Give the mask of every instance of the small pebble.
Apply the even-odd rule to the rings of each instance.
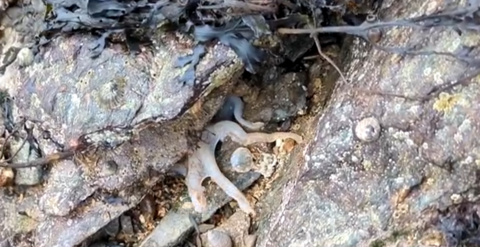
[[[108,223],[103,229],[106,234],[111,237],[114,237],[119,233],[120,229],[120,225],[119,218],[115,218],[115,219]]]
[[[146,222],[150,222],[154,219],[156,212],[155,198],[154,197],[150,195],[146,195],[144,199],[140,202],[139,207],[142,214]]]
[[[231,238],[225,233],[221,231],[216,230],[212,230],[207,232],[207,238],[208,246],[211,247],[232,247],[233,245]]]
[[[22,185],[31,186],[36,185],[41,183],[43,179],[43,171],[42,167],[33,167],[15,168],[15,185]],[[12,162],[17,163],[29,162],[39,158],[39,154],[36,152],[30,152],[30,144],[21,145],[23,144],[22,140],[13,140],[10,144],[11,153],[15,153],[12,159]]]
[[[132,235],[134,234],[134,230],[132,221],[131,217],[130,217],[126,215],[122,215],[121,217],[120,215],[120,220],[122,231],[125,235]]]
[[[232,167],[236,172],[243,173],[250,171],[252,167],[253,162],[253,158],[252,154],[249,149],[248,149],[244,147],[238,147],[232,154],[230,158],[230,162],[232,166]]]

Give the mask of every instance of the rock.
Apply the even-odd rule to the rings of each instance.
[[[120,220],[121,219],[117,218],[113,220],[104,227],[103,230],[108,236],[113,237],[114,237],[119,233],[120,229]]]
[[[213,230],[208,231],[208,232],[201,235],[202,241],[210,244],[209,238],[216,235],[211,234],[213,232],[221,232],[227,235],[233,242],[233,246],[239,246],[252,247],[255,245],[248,245],[248,243],[252,237],[249,233],[249,229],[251,225],[251,221],[248,215],[241,211],[238,211],[231,216],[221,225]],[[224,239],[222,238],[226,238],[222,236],[218,238]],[[209,237],[209,232],[212,236]],[[215,246],[214,244],[209,246]]]
[[[133,226],[132,219],[130,216],[122,215],[120,216],[120,220],[122,231],[122,233],[126,235],[132,235],[134,234],[134,230]]]
[[[146,54],[142,57],[127,56],[118,51],[106,49],[98,59],[94,60],[89,58],[90,49],[86,46],[95,40],[91,37],[78,35],[70,37],[60,37],[46,47],[42,60],[22,70],[10,65],[3,79],[2,88],[17,100],[13,102],[15,115],[28,117],[43,122],[45,129],[55,134],[54,138],[61,143],[78,140],[80,136],[102,130],[109,126],[132,127],[149,120],[166,120],[171,119],[185,111],[184,107],[191,99],[193,88],[181,84],[176,78],[182,75],[183,69],[173,69],[174,61],[181,51],[175,48],[173,37],[166,35],[157,42],[162,44],[152,57]],[[209,48],[211,61],[204,60],[197,69],[198,73],[199,85],[209,85],[217,74],[201,74],[215,65],[207,63],[219,62],[220,67],[234,66],[235,56],[225,47],[217,45]],[[90,138],[98,142],[98,135],[94,134]],[[188,49],[183,49],[184,53],[188,53]]]
[[[267,82],[265,87],[258,94],[255,99],[244,99],[247,103],[246,110],[244,114],[246,119],[254,122],[258,121],[263,122],[280,122],[285,121],[295,116],[305,114],[306,112],[306,97],[307,93],[305,85],[307,78],[305,73],[295,73],[291,72],[280,76],[280,78],[275,77]]]
[[[480,99],[480,86],[478,76],[472,79],[475,83],[465,84],[434,95],[425,101],[421,100],[432,88],[462,77],[471,71],[462,63],[449,57],[437,56],[401,56],[370,48],[362,40],[355,38],[351,49],[344,50],[347,55],[343,69],[350,84],[339,80],[328,105],[311,126],[304,126],[305,136],[310,136],[311,143],[294,155],[288,171],[287,183],[277,187],[265,198],[264,205],[270,205],[271,217],[262,221],[259,226],[259,246],[424,246],[428,243],[434,243],[438,246],[455,246],[445,241],[444,235],[454,236],[459,243],[468,232],[464,226],[460,232],[453,231],[460,222],[468,222],[478,216],[456,216],[454,221],[447,217],[443,218],[443,229],[431,224],[431,212],[451,211],[459,201],[469,200],[470,205],[462,202],[463,209],[476,205],[472,210],[478,210],[478,171],[480,144],[477,137],[480,133],[479,107]],[[421,41],[417,46],[426,47],[430,50],[455,52],[467,45],[475,47],[473,54],[478,54],[478,33],[470,32],[459,35],[453,30],[437,28],[421,29],[394,28],[378,45],[391,47]],[[385,8],[380,12],[384,16],[396,19],[419,16],[441,9],[444,1],[429,0],[413,2],[385,1]],[[354,129],[357,122],[368,117],[375,117],[384,129],[378,139],[368,143],[361,142],[355,138]],[[405,95],[410,98],[392,96],[392,94]],[[478,229],[473,227],[475,235],[478,239]],[[429,241],[436,236],[436,241]]]
[[[190,215],[197,215],[190,202],[186,202],[179,208],[171,210],[167,214],[147,238],[141,243],[140,247],[172,247],[182,242],[194,228],[194,226],[190,218]],[[219,187],[211,184],[205,186],[206,190],[206,195],[208,199],[208,210],[199,217],[201,223],[207,220],[220,208],[232,200]],[[252,172],[237,175],[236,177],[229,173],[225,174],[230,178],[234,177],[235,179],[231,180],[240,190],[244,189],[250,186],[253,182],[259,178],[260,174]],[[220,166],[225,163],[219,163]]]
[[[81,169],[73,162],[69,160],[60,162],[50,170],[51,175],[48,180],[43,193],[40,198],[39,205],[43,212],[52,216],[66,216],[95,191],[93,187],[88,185],[81,175]]]
[[[232,241],[229,235],[224,232],[216,230],[211,230],[206,233],[207,242],[206,246],[211,247],[232,247],[233,245]]]
[[[167,246],[171,247],[175,246],[180,243],[183,239],[193,228],[193,226],[189,218],[189,214],[185,213],[169,212],[161,221],[157,226],[153,232],[144,240],[140,247],[156,247]]]
[[[235,149],[230,158],[230,164],[231,164],[234,171],[242,173],[250,171],[252,169],[253,161],[253,156],[249,149],[244,147],[240,147],[236,149]]]
[[[161,178],[157,175],[166,171],[189,151],[191,132],[199,131],[218,109],[226,94],[243,71],[242,65],[232,50],[225,46],[213,43],[206,47],[206,53],[196,68],[197,83],[193,86],[183,86],[179,79],[187,68],[175,68],[175,59],[192,51],[194,43],[186,37],[172,33],[158,33],[154,38],[155,48],[151,51],[146,50],[137,56],[126,54],[115,45],[107,47],[97,59],[90,58],[91,52],[89,46],[96,38],[83,34],[58,37],[41,49],[33,64],[22,68],[22,61],[14,61],[0,78],[0,90],[7,92],[11,97],[12,117],[15,123],[20,123],[21,118],[33,121],[32,137],[36,140],[43,156],[73,147],[90,146],[71,159],[56,163],[54,167],[46,170],[44,188],[37,186],[27,189],[27,193],[23,195],[26,202],[20,205],[27,216],[19,220],[17,197],[8,198],[0,190],[0,215],[7,218],[0,223],[0,239],[5,239],[17,233],[34,230],[34,246],[74,246],[138,203],[150,186]],[[196,103],[207,111],[199,112],[189,109]],[[8,222],[23,222],[27,218],[29,223],[28,227],[22,224],[12,224]],[[11,29],[12,33],[18,35],[20,31]]]

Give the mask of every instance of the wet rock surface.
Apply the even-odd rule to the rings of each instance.
[[[214,214],[226,206],[236,208],[238,203],[234,201],[220,188],[212,181],[207,181],[202,184],[205,184],[208,209],[200,215],[194,211],[192,202],[180,200],[175,207],[165,217],[161,219],[157,226],[147,238],[143,241],[142,246],[187,246],[184,241],[193,233],[194,235],[197,228],[195,225],[200,224],[212,218]],[[222,143],[216,153],[216,159],[222,173],[237,186],[240,190],[244,191],[261,177],[270,177],[275,170],[278,160],[282,159],[292,148],[286,148],[284,144],[280,143],[276,143],[273,153],[272,149],[269,145],[261,144],[249,145],[248,148],[254,150],[255,159],[252,159],[250,164],[245,164],[245,169],[238,170],[231,162],[232,155],[241,145],[232,141],[227,138]],[[217,239],[221,245],[226,238],[223,234],[226,231],[231,238],[235,246],[245,246],[250,247],[255,245],[256,236],[250,234],[249,229],[251,222],[250,217],[244,213],[239,208],[237,213],[229,217],[226,223],[220,226],[222,233],[209,234],[212,241],[204,246],[215,246]],[[257,199],[252,195],[248,193],[247,197],[251,203],[255,203]],[[208,236],[202,234],[202,241],[207,242]],[[193,223],[191,217],[194,216],[196,224]],[[251,107],[245,109],[247,112],[253,109]],[[293,146],[295,142],[291,140]],[[280,148],[284,151],[279,152]]]
[[[207,220],[220,208],[233,199],[228,197],[222,190],[213,184],[211,183],[205,186],[209,198],[208,207],[205,213],[200,214],[196,213],[191,202],[184,202],[177,210],[173,210],[166,215],[148,237],[143,242],[140,246],[147,247],[151,246],[160,247],[165,247],[176,246],[186,239],[193,230],[195,225],[190,218],[192,214],[197,223],[203,222]],[[232,179],[235,185],[241,190],[245,189],[258,179],[260,174],[251,172],[242,174],[236,176],[230,173],[226,169],[222,169],[222,171],[226,171],[226,176]]]
[[[254,247],[255,236],[249,234],[249,229],[251,225],[251,219],[245,213],[241,212],[237,212],[229,217],[227,221],[220,226],[205,233],[201,235],[202,242],[206,244],[205,246],[210,246],[212,247],[221,245],[214,245],[220,242],[229,242],[224,240],[227,236],[233,244],[232,246],[237,246]]]
[[[30,241],[35,246],[74,246],[138,203],[152,185],[162,178],[161,174],[186,154],[192,147],[189,140],[191,132],[199,131],[221,105],[224,96],[244,69],[233,51],[227,47],[214,43],[206,46],[206,54],[196,67],[196,85],[185,85],[179,80],[187,68],[175,68],[177,58],[192,52],[194,46],[190,38],[172,33],[159,33],[154,38],[155,46],[139,55],[128,54],[116,45],[108,46],[97,59],[90,58],[90,45],[95,38],[84,34],[60,36],[41,49],[34,62],[26,67],[25,59],[14,61],[0,78],[0,88],[9,94],[11,109],[11,124],[20,124],[26,119],[32,130],[31,134],[38,145],[41,157],[86,143],[96,148],[75,154],[73,158],[57,162],[51,167],[17,169],[17,184],[31,185],[30,187],[0,188],[0,242],[11,242],[15,247]],[[188,109],[197,102],[208,110],[199,113]],[[17,238],[18,234],[34,231],[32,238]],[[28,162],[33,158],[20,156],[19,162]],[[22,45],[21,40],[12,43]]]
[[[472,205],[478,205],[478,194],[475,189],[478,183],[478,153],[480,144],[475,137],[479,135],[478,110],[480,89],[477,83],[471,83],[440,93],[425,101],[418,100],[434,87],[460,77],[470,71],[456,59],[439,56],[400,56],[370,48],[363,41],[355,39],[347,57],[345,71],[350,84],[339,80],[329,103],[324,112],[302,129],[308,130],[305,136],[311,136],[310,144],[292,158],[291,163],[296,165],[287,169],[285,177],[263,201],[264,210],[274,213],[259,224],[259,246],[452,246],[452,237],[458,243],[464,243],[470,229],[475,229],[475,209]],[[479,38],[476,33],[465,33],[461,36],[451,30],[436,29],[414,30],[400,28],[389,31],[381,44],[393,46],[398,43],[419,42],[430,49],[453,52],[465,45],[478,45]],[[444,7],[442,1],[411,2],[408,7],[397,1],[385,1],[382,16],[390,17],[418,16]],[[380,123],[381,129],[363,128],[362,140],[355,134],[357,123],[372,116]],[[432,217],[438,222],[432,225]],[[478,54],[477,49],[470,54]]]
[[[307,72],[265,73],[266,85],[254,85],[242,91],[243,84],[235,91],[247,102],[245,118],[251,121],[274,122],[268,129],[292,129],[306,137],[309,144],[276,143],[273,154],[269,145],[261,145],[243,150],[232,168],[232,154],[239,146],[225,141],[216,156],[222,172],[242,191],[261,177],[273,177],[274,185],[261,200],[247,196],[260,214],[254,228],[259,238],[257,246],[447,246],[460,243],[477,244],[475,235],[480,219],[478,212],[478,140],[478,84],[468,84],[446,91],[426,100],[418,100],[434,87],[467,73],[465,66],[455,60],[436,56],[399,56],[373,49],[354,38],[352,49],[345,49],[344,71],[350,83],[340,80],[325,110],[313,120],[303,116],[292,124],[290,118],[305,114],[308,99],[319,105],[327,97],[315,94],[325,86],[335,84],[316,79],[322,74],[315,72],[326,64],[316,63]],[[187,68],[175,69],[173,65],[177,53],[190,52],[193,44],[182,36],[159,34],[154,51],[135,56],[125,53],[115,45],[104,51],[98,60],[87,58],[92,37],[81,35],[57,38],[45,48],[32,65],[23,60],[15,61],[3,77],[12,98],[14,120],[32,119],[33,133],[44,155],[85,140],[101,148],[37,170],[22,170],[28,179],[12,181],[12,170],[0,169],[0,185],[17,183],[17,187],[0,188],[0,246],[75,246],[90,236],[101,235],[106,239],[136,234],[138,223],[129,210],[140,203],[142,222],[162,214],[149,194],[153,185],[163,180],[164,173],[194,148],[187,132],[191,130],[200,131],[218,109],[241,69],[233,54],[224,47],[213,44],[207,47],[207,54],[197,69],[200,86],[192,87],[177,83]],[[190,236],[198,224],[207,220],[231,200],[216,184],[205,182],[209,208],[203,215],[195,214],[191,202],[184,198],[175,202],[149,235],[141,242],[141,246],[175,246]],[[479,39],[473,32],[460,35],[454,31],[393,29],[380,44],[387,45],[417,41],[439,50],[455,51],[464,45],[477,46]],[[254,247],[255,238],[251,233],[251,219],[239,211],[214,230],[204,232],[201,237],[204,242],[214,239],[213,231],[225,233],[238,246]],[[432,0],[407,6],[396,1],[386,1],[382,15],[401,17],[430,13],[444,3]],[[82,246],[120,246],[119,243],[100,240],[91,245],[83,241]],[[288,162],[277,156],[282,148],[295,153]],[[204,100],[204,95],[212,92],[211,100]]]

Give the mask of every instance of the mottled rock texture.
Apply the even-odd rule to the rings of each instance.
[[[312,135],[309,143],[293,157],[283,184],[274,189],[264,204],[273,214],[261,223],[259,229],[259,246],[293,247],[306,246],[421,246],[432,240],[436,230],[429,222],[429,215],[425,212],[440,210],[462,201],[475,201],[479,192],[474,190],[478,183],[480,143],[478,137],[480,133],[480,89],[477,76],[471,84],[453,88],[424,101],[387,95],[394,94],[417,98],[424,96],[434,87],[463,76],[470,72],[465,65],[450,57],[440,56],[401,56],[371,48],[362,40],[354,39],[352,48],[345,51],[344,70],[349,83],[339,80],[328,105],[318,116],[312,125],[305,128]],[[465,33],[461,36],[452,30],[439,28],[423,29],[396,28],[387,32],[380,45],[391,46],[418,44],[428,49],[450,52],[458,51],[463,44],[478,47],[480,37],[477,33]],[[423,1],[385,1],[381,14],[383,20],[419,16],[443,8],[446,1],[440,0]],[[354,134],[356,124],[366,117],[373,117],[379,120],[382,130],[380,137],[375,141],[368,143],[361,142]],[[470,55],[477,56],[475,49]],[[448,246],[440,242],[440,246]]]
[[[242,65],[233,51],[223,45],[212,43],[206,47],[206,53],[196,68],[197,84],[184,86],[179,79],[188,67],[175,68],[177,57],[192,53],[193,45],[190,38],[172,33],[159,33],[154,38],[154,49],[146,49],[139,55],[129,54],[117,45],[110,46],[96,59],[90,58],[90,46],[94,38],[85,34],[78,34],[58,37],[40,51],[33,65],[21,68],[16,60],[1,78],[0,88],[8,92],[12,100],[12,111],[14,123],[26,118],[34,123],[33,136],[38,142],[43,155],[51,154],[69,146],[85,141],[91,143],[94,148],[77,154],[71,159],[59,162],[45,172],[45,182],[37,186],[24,188],[20,194],[11,193],[8,188],[0,188],[0,243],[18,234],[33,231],[34,246],[74,246],[105,225],[110,221],[139,202],[147,189],[160,179],[162,174],[191,149],[189,138],[207,122],[221,105],[223,98],[243,71]],[[194,103],[202,106],[204,111],[189,110]],[[18,238],[27,242],[28,238]]]

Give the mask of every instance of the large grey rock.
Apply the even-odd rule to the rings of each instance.
[[[480,133],[480,84],[469,83],[436,95],[429,100],[423,101],[417,98],[424,96],[434,87],[463,76],[470,72],[465,65],[454,59],[442,56],[400,56],[370,48],[361,40],[355,38],[344,68],[349,83],[338,81],[329,104],[307,130],[306,136],[312,136],[310,143],[296,154],[283,179],[284,185],[275,187],[263,204],[274,213],[260,224],[260,238],[258,246],[344,246],[426,246],[427,242],[435,246],[448,246],[434,224],[427,224],[431,220],[424,210],[439,211],[462,201],[472,201],[477,204],[478,171],[480,144],[478,137]],[[387,32],[388,36],[378,44],[392,46],[419,42],[428,50],[455,52],[465,45],[478,47],[479,37],[477,33],[465,33],[461,36],[452,30],[431,28],[426,30],[399,28]],[[386,1],[382,15],[386,18],[402,18],[422,15],[444,7],[446,1],[431,0],[427,1]],[[368,116],[378,119],[382,128],[380,137],[372,142],[362,142],[355,136],[354,131],[357,123]],[[390,94],[404,95],[418,100],[393,96]],[[450,224],[451,229],[458,227],[459,222]],[[475,50],[470,55],[475,55],[479,51]]]
[[[87,144],[92,147],[77,153],[74,158],[56,163],[54,167],[47,171],[46,180],[42,186],[25,188],[21,195],[7,195],[8,190],[0,189],[0,244],[17,234],[33,231],[32,240],[36,246],[74,246],[105,225],[110,221],[139,202],[148,188],[161,178],[160,174],[164,172],[190,150],[189,133],[200,130],[220,106],[224,96],[244,69],[232,50],[220,44],[212,44],[206,47],[206,53],[196,68],[197,83],[193,86],[181,84],[179,79],[188,67],[175,68],[175,62],[178,57],[192,52],[193,42],[186,37],[172,33],[158,33],[154,38],[155,47],[152,52],[147,50],[137,56],[129,55],[114,45],[108,48],[96,59],[91,59],[89,46],[95,38],[82,34],[59,37],[45,47],[34,64],[22,69],[16,60],[0,79],[0,89],[8,92],[12,99],[12,112],[15,123],[26,118],[33,127],[33,136],[37,141],[44,156],[60,151],[60,146],[66,147]],[[189,111],[190,107],[196,103],[204,106],[205,112]]]

